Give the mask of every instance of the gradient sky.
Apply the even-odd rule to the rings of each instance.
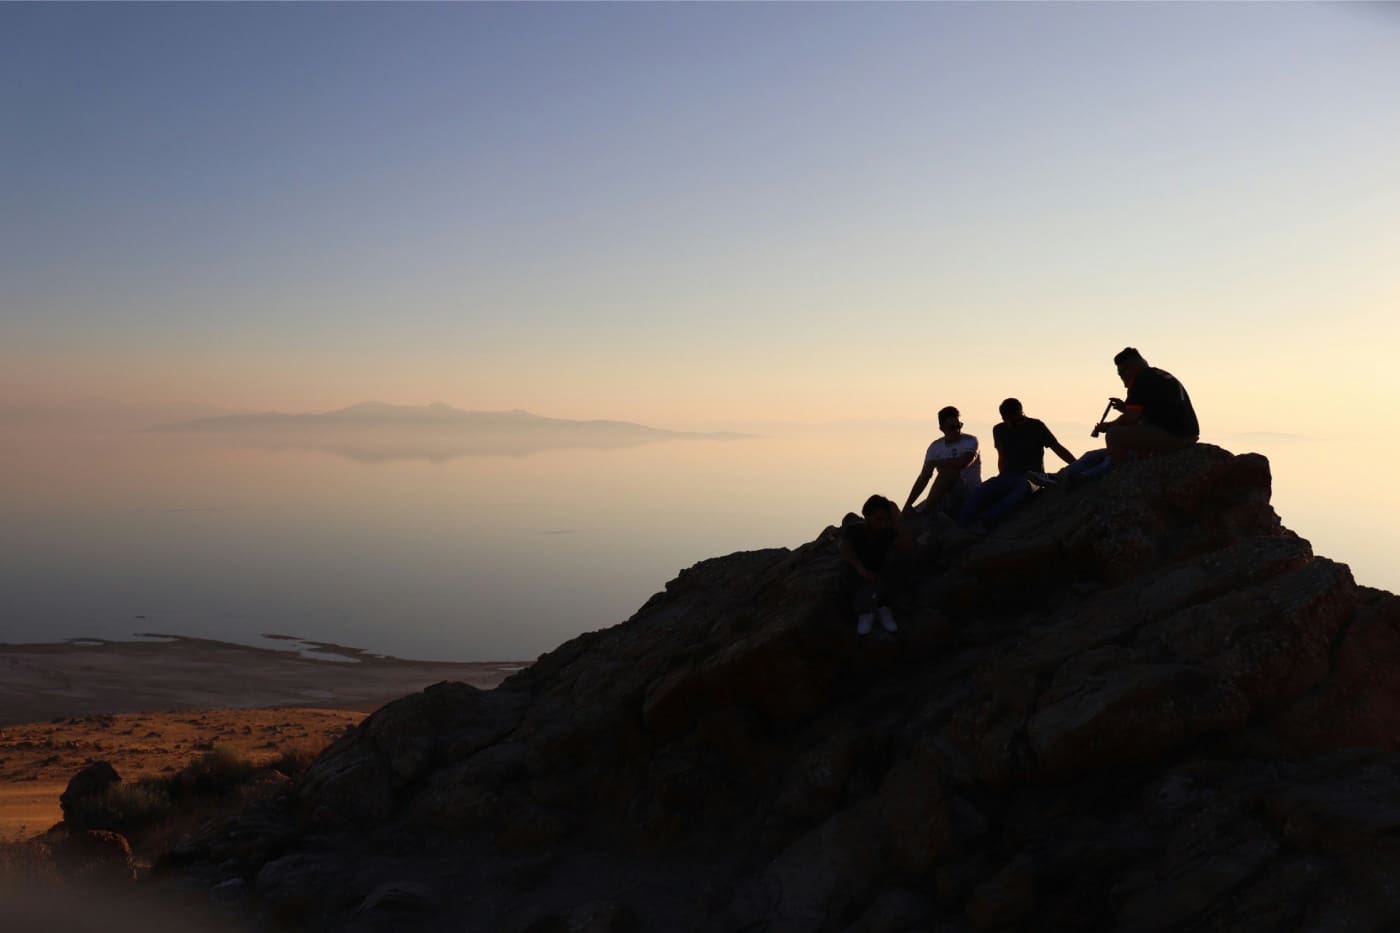
[[[371,398],[690,426],[870,417],[926,418],[948,401],[990,412],[1005,394],[1020,395],[1033,413],[1092,421],[1115,384],[1110,356],[1129,343],[1182,378],[1196,398],[1207,433],[1256,430],[1309,433],[1386,418],[1400,391],[1393,355],[1400,340],[1400,7],[1374,4],[500,5],[2,5],[0,23],[0,402],[17,405],[184,403],[231,409],[321,410]]]

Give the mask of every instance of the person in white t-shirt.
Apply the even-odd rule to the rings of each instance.
[[[951,405],[938,411],[938,422],[943,435],[928,447],[922,468],[903,508],[908,513],[932,477],[933,481],[928,497],[916,510],[925,514],[932,514],[936,511],[956,511],[981,481],[978,442],[974,436],[963,433],[958,410]]]

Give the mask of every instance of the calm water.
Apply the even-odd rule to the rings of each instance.
[[[150,630],[258,644],[267,632],[369,648],[402,657],[465,660],[528,659],[581,632],[622,621],[683,567],[733,550],[801,544],[877,490],[902,502],[929,437],[913,427],[797,430],[755,439],[672,441],[612,450],[549,450],[503,455],[378,447],[371,451],[252,447],[225,440],[132,433],[6,436],[0,451],[0,641],[52,641],[88,636],[119,639]],[[1346,443],[1348,469],[1336,464],[1337,439],[1220,438],[1224,447],[1265,451],[1274,463],[1276,504],[1288,525],[1312,540],[1318,552],[1350,563],[1362,583],[1400,590],[1400,533],[1392,526],[1400,501],[1381,459]],[[1077,429],[1051,424],[1077,454]]]

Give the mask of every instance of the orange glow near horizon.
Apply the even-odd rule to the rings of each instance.
[[[961,325],[956,340],[929,343],[926,332],[905,342],[814,342],[692,350],[681,344],[665,354],[580,356],[565,348],[500,353],[475,350],[458,357],[450,347],[368,354],[226,351],[202,347],[182,352],[120,352],[92,349],[9,358],[0,407],[79,411],[85,406],[298,412],[331,410],[368,399],[404,404],[446,403],[467,410],[521,409],[561,418],[630,420],[662,427],[720,429],[769,422],[820,423],[849,420],[928,420],[942,404],[958,404],[969,423],[993,423],[1000,399],[1015,395],[1042,418],[1090,419],[1100,399],[1119,391],[1110,356],[1124,345],[1139,346],[1152,362],[1176,373],[1191,390],[1208,434],[1262,431],[1312,434],[1357,429],[1387,416],[1400,391],[1400,377],[1388,361],[1389,348],[1400,343],[1400,326],[1390,311],[1400,304],[1398,292],[1375,301],[1294,318],[1291,328],[1266,327],[1246,332],[1195,319],[1134,334],[1131,323],[1115,323],[1094,335],[1092,324],[1052,319],[1004,331],[987,315],[988,332]]]

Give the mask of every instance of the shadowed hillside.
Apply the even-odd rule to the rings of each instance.
[[[292,792],[209,832],[167,859],[162,872],[218,886],[244,918],[312,930],[650,931],[1184,930],[1379,929],[1400,923],[1400,762],[1399,599],[1355,584],[1346,566],[1319,557],[1272,512],[1268,461],[1205,445],[1120,470],[1075,492],[1048,490],[992,537],[937,532],[923,550],[915,610],[896,636],[858,639],[837,613],[835,528],[799,548],[734,554],[687,569],[622,625],[574,638],[490,692],[447,682],[387,705],[323,753]]]

